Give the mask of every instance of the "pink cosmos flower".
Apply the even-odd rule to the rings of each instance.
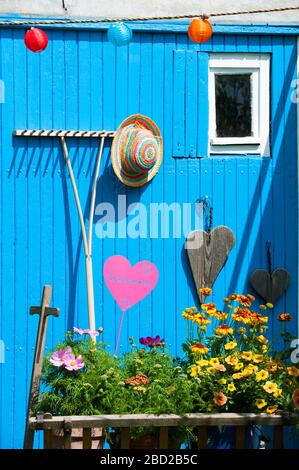
[[[88,329],[86,330],[84,330],[84,334],[89,334],[89,335],[94,337],[99,336],[99,332],[94,330]]]
[[[99,335],[99,332],[95,331],[96,330],[87,329],[83,329],[75,327],[73,327],[74,334],[75,333],[76,333],[80,335],[86,334],[90,334],[88,335],[95,337]]]
[[[60,367],[65,364],[66,361],[72,356],[73,356],[71,347],[66,347],[54,352],[51,357],[50,360],[51,363],[56,367]]]
[[[160,336],[157,335],[156,337],[144,337],[139,339],[140,344],[147,346],[151,348],[156,347],[163,346],[165,343],[164,339],[161,339]]]
[[[83,335],[84,334],[84,330],[80,328],[78,328],[74,326],[73,329],[74,333],[76,333],[80,335]]]
[[[74,355],[70,355],[66,361],[65,362],[65,369],[69,370],[70,371],[82,369],[84,366],[84,364],[83,359],[81,355],[76,358],[75,357]]]

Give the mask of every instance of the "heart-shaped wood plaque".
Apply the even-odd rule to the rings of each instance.
[[[231,229],[225,226],[218,226],[209,233],[201,230],[197,230],[189,233],[185,244],[185,248],[187,252],[192,273],[196,288],[201,302],[204,302],[204,297],[199,294],[199,289],[203,287],[212,287],[217,277],[224,265],[236,241],[234,234]]]
[[[272,302],[270,303],[275,304],[277,299],[281,296],[288,287],[291,279],[289,274],[284,268],[279,268],[270,273],[265,270],[259,269],[253,272],[250,279],[251,286],[260,297],[267,302]]]

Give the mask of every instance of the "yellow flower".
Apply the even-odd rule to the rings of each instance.
[[[239,362],[237,357],[232,355],[225,357],[225,362],[230,365],[234,366]]]
[[[257,399],[255,403],[256,403],[257,408],[260,409],[266,406],[267,404],[267,402],[263,399]]]
[[[233,335],[233,329],[228,326],[229,325],[223,324],[222,325],[216,328],[215,331],[217,335],[221,335],[226,336],[229,334]]]
[[[258,370],[258,366],[255,365],[250,363],[247,367],[252,370],[254,371],[252,372],[257,372]]]
[[[236,388],[234,384],[232,383],[228,384],[228,388],[227,386],[228,391],[232,392],[236,390]]]
[[[192,309],[190,308],[186,308],[185,311],[187,313],[191,313]]]
[[[210,296],[212,293],[212,289],[207,287],[203,288],[200,288],[199,291],[201,295],[206,296]]]
[[[202,331],[206,331],[207,327],[205,326],[201,326],[200,329]]]
[[[259,335],[257,338],[257,340],[261,343],[265,345],[268,343],[268,339],[263,336],[264,335]]]
[[[269,374],[267,370],[262,369],[261,371],[260,369],[260,371],[256,373],[256,380],[259,381],[266,380],[268,378]]]
[[[234,373],[232,376],[233,379],[235,380],[242,379],[244,377],[243,374],[238,372],[239,373]]]
[[[216,312],[216,304],[211,302],[206,304],[201,304],[201,308],[208,314],[211,316],[213,316]]]
[[[295,377],[299,377],[299,369],[297,367],[293,366],[287,368],[288,374]]]
[[[272,303],[268,302],[267,304],[266,302],[266,306],[270,309],[273,309],[274,307]]]
[[[209,361],[205,359],[201,359],[195,363],[202,367],[208,366],[209,365]]]
[[[196,312],[198,310],[196,306],[193,306],[192,308],[191,306],[191,310],[194,312]]]
[[[262,345],[261,349],[263,353],[267,352],[268,348],[267,345]]]
[[[268,406],[266,410],[267,413],[272,414],[276,412],[278,408],[276,405],[271,405],[273,406]]]
[[[224,385],[227,383],[227,380],[223,378],[221,379],[219,379],[218,382],[219,384]]]
[[[193,366],[191,367],[191,371],[190,373],[191,377],[196,377],[201,370],[201,367],[199,366]]]
[[[250,351],[244,351],[241,355],[242,359],[249,361],[251,361],[253,356],[252,352]]]
[[[266,310],[268,308],[264,305],[262,304],[258,307],[262,310]]]
[[[196,344],[191,346],[191,350],[192,352],[197,354],[204,355],[208,353],[209,349],[202,344],[200,343]]]
[[[245,377],[247,377],[253,374],[254,370],[252,368],[248,367],[246,367],[242,372],[242,376]]]
[[[194,323],[201,325],[207,325],[211,323],[211,320],[208,319],[203,315],[199,313],[196,314],[191,317],[193,318],[191,318]]]
[[[230,350],[234,349],[237,345],[237,343],[233,341],[231,341],[224,345],[225,350]]]
[[[226,321],[225,320],[227,319],[228,315],[228,313],[219,311],[216,311],[214,315],[218,320]]]
[[[282,394],[282,389],[277,389],[273,394],[273,395],[275,398],[279,398]]]
[[[275,392],[276,390],[277,392],[278,387],[276,383],[269,381],[268,380],[264,386],[263,384],[263,388],[267,393],[271,393],[271,394]]]
[[[209,374],[216,372],[215,371],[214,367],[207,367],[206,370]]]
[[[209,365],[219,364],[220,362],[218,358],[211,358],[209,362],[211,364]]]
[[[246,331],[246,327],[240,327],[239,330],[240,333],[245,333]]]
[[[258,363],[262,362],[264,360],[264,356],[261,354],[255,354],[253,357],[253,362]]]
[[[234,370],[238,371],[242,369],[243,369],[244,365],[243,362],[239,362],[239,363],[235,365]]]
[[[227,303],[231,300],[227,297],[226,297],[223,299],[225,303]]]

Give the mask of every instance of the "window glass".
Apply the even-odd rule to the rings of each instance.
[[[237,74],[219,74],[215,73],[215,80],[216,115],[216,131],[217,137],[247,137],[252,136],[252,131],[251,80],[251,73]]]

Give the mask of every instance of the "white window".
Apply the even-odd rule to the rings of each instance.
[[[258,154],[262,156],[270,156],[269,134],[270,94],[270,80],[269,76],[270,58],[269,54],[211,54],[209,61],[209,154]]]

